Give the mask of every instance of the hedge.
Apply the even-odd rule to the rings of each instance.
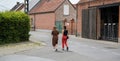
[[[22,12],[11,12],[5,11],[7,12],[0,12],[0,44],[12,43],[16,43],[24,41],[28,41],[29,39],[30,24],[29,20],[30,22],[30,20],[28,15]]]

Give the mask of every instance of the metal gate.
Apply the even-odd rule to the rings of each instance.
[[[109,40],[117,42],[118,37],[117,33],[118,35],[118,27],[117,29],[118,25],[117,23],[104,23],[104,27],[103,38],[105,40]]]

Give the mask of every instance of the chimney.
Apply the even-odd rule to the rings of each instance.
[[[17,2],[17,5],[21,3],[19,2]]]

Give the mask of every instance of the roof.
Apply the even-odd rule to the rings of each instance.
[[[30,1],[29,2],[29,10],[30,10],[41,0],[32,0]]]
[[[30,14],[34,13],[38,13],[51,12],[56,10],[65,0],[52,0],[48,1],[46,0],[46,2],[43,2],[45,3],[40,6],[35,7],[28,13]],[[36,8],[37,8],[37,9],[36,10]]]
[[[73,5],[76,9],[77,5],[77,4],[73,4]]]
[[[0,11],[6,11],[7,10],[8,11],[16,5],[16,2],[21,2],[21,3],[25,1],[23,0],[0,0]]]
[[[17,4],[9,11],[18,11],[23,9],[24,7],[24,3],[21,3],[17,2]]]

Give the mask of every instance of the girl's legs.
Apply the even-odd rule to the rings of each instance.
[[[68,49],[67,38],[66,36],[63,36],[62,41],[62,50],[64,50],[64,44],[66,47],[68,52]]]
[[[55,46],[55,51],[59,51],[57,49],[57,43]]]
[[[62,37],[62,48],[64,51],[64,43],[65,41]]]
[[[67,38],[65,41],[65,45],[67,49],[67,52],[69,50],[67,42]]]
[[[68,47],[67,40],[65,40],[64,43],[66,47]]]

